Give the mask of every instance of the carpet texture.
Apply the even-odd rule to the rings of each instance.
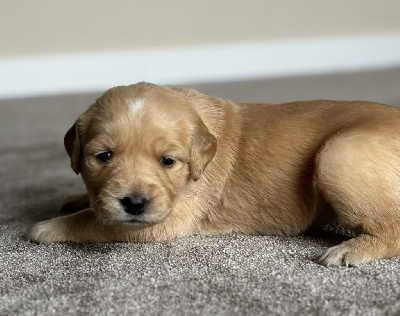
[[[218,237],[194,236],[164,243],[146,244],[113,243],[107,244],[64,244],[38,245],[26,241],[25,236],[30,226],[38,221],[58,216],[62,201],[69,195],[83,192],[82,180],[70,170],[68,158],[63,148],[63,135],[77,117],[100,93],[93,94],[47,97],[0,101],[0,315],[60,315],[67,314],[88,315],[337,315],[400,315],[400,258],[377,261],[354,268],[329,268],[318,265],[314,260],[328,248],[349,237],[351,233],[337,226],[328,227],[317,236],[284,237],[231,235]],[[193,86],[203,92],[233,99],[237,101],[270,102],[323,98],[344,99],[366,99],[400,105],[400,69],[363,73],[256,81]]]

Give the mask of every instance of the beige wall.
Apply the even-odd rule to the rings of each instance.
[[[383,33],[400,33],[400,0],[294,0],[290,1],[278,0],[200,0],[196,1],[186,0],[118,0],[114,1],[98,0],[0,0],[0,58],[18,56],[76,52],[122,50],[132,50],[141,48],[240,42],[253,41],[265,41],[279,39],[319,37]]]

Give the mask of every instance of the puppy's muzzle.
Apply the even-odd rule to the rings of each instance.
[[[120,200],[120,202],[124,209],[126,213],[133,215],[140,215],[144,213],[149,203],[149,201],[147,197],[143,195],[131,194],[129,194]]]

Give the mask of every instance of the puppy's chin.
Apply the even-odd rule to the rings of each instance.
[[[163,221],[148,221],[137,219],[131,219],[133,220],[129,220],[120,222],[120,225],[128,226],[132,226],[138,229],[146,228],[147,227],[158,224],[159,223]]]

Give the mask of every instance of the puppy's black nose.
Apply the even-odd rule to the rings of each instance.
[[[126,212],[133,215],[138,215],[143,214],[149,202],[146,196],[142,195],[135,195],[131,194],[133,195],[128,195],[121,199],[120,202]]]

